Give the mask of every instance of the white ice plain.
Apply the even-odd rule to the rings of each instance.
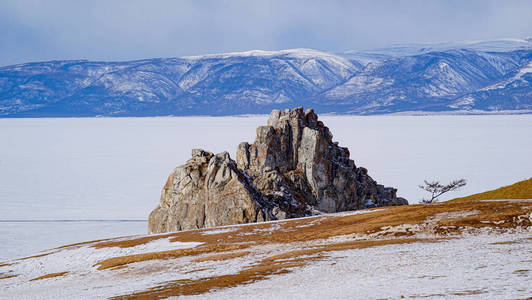
[[[266,123],[267,116],[246,117],[85,118],[49,119],[0,119],[0,220],[146,220],[149,213],[158,203],[160,190],[171,170],[189,159],[191,148],[202,148],[215,152],[228,151],[233,158],[237,146],[241,141],[254,141],[256,127]],[[448,194],[448,198],[480,192],[516,182],[530,177],[532,168],[530,153],[532,146],[532,115],[488,116],[320,116],[341,146],[348,147],[356,164],[367,168],[371,176],[381,183],[398,188],[398,194],[415,204],[425,195],[416,187],[426,179],[438,179],[444,181],[462,177],[468,179],[468,185],[459,192]],[[87,222],[73,222],[50,226],[37,226],[31,223],[0,223],[0,259],[4,259],[32,254],[37,251],[66,244],[65,237],[73,243],[101,237],[146,233],[145,225],[138,222],[128,226],[93,226],[93,230],[86,230]]]

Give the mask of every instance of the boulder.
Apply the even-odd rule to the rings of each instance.
[[[149,216],[149,232],[155,233],[279,219],[301,217],[323,212],[327,213],[384,206],[409,204],[407,200],[396,196],[397,189],[378,184],[368,174],[367,169],[355,165],[347,148],[339,146],[337,142],[333,142],[331,132],[319,119],[312,109],[297,108],[292,110],[275,110],[271,113],[266,126],[258,126],[255,141],[251,144],[244,142],[238,145],[235,162],[226,151],[216,155],[200,149],[193,150],[191,159],[184,165],[176,168],[170,175],[161,193],[160,204]]]

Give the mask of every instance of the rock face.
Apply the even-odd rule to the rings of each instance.
[[[225,152],[216,155],[199,149],[193,149],[192,156],[185,165],[175,168],[169,177],[161,193],[160,206],[153,210],[149,217],[149,232],[153,233],[184,230],[223,225],[264,221],[264,215],[260,203],[260,193],[255,190],[246,174],[237,168],[236,163],[230,159],[229,154]]]
[[[236,162],[225,152],[216,155],[199,149],[193,149],[192,156],[185,165],[177,167],[170,175],[161,193],[160,204],[149,216],[149,233],[156,233],[289,218],[301,217],[324,212],[328,213],[374,207],[409,204],[405,199],[396,197],[396,189],[378,184],[369,175],[365,168],[355,166],[347,148],[339,147],[337,142],[332,142],[332,134],[311,109],[297,108],[283,111],[275,110],[270,114],[267,126],[258,126],[256,139],[253,144],[241,143],[237,149]]]

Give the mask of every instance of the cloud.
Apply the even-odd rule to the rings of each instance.
[[[122,60],[152,57],[168,57],[256,49],[270,50],[303,47],[332,51],[381,47],[396,43],[431,42],[450,40],[488,39],[507,37],[524,37],[532,35],[532,1],[419,1],[292,1],[288,0],[260,1],[201,1],[124,1],[2,0],[0,7],[0,65],[39,60],[62,59]]]

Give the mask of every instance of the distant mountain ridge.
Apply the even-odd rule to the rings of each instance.
[[[477,112],[532,111],[532,40],[509,40],[428,45],[409,45],[382,49],[335,54],[309,49],[296,49],[277,51],[254,51],[173,58],[160,58],[121,62],[97,62],[81,60],[39,62],[0,67],[0,117],[140,116],[185,115],[232,115],[268,112],[272,109],[298,106],[313,107],[320,113],[361,114],[395,113],[408,111],[441,112],[473,111]]]

